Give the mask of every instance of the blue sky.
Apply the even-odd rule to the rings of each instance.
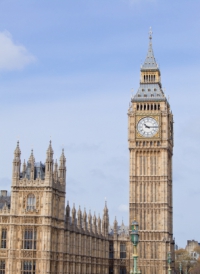
[[[136,92],[139,85],[140,64],[144,61],[148,46],[148,32],[150,25],[153,30],[153,46],[155,57],[161,68],[162,82],[165,92],[169,98],[175,121],[175,143],[173,163],[174,191],[174,236],[178,245],[185,247],[188,238],[200,241],[199,234],[200,222],[198,216],[198,211],[200,192],[200,148],[199,144],[200,126],[199,100],[200,56],[200,19],[199,15],[200,1],[128,0],[102,0],[50,1],[0,0],[0,151],[0,188],[10,190],[13,152],[19,137],[22,154],[22,159],[28,160],[32,146],[36,161],[45,161],[47,147],[51,135],[55,158],[59,157],[64,145],[67,161],[67,199],[71,204],[102,214],[105,196],[108,202],[111,224],[116,214],[119,223],[123,220],[128,224],[128,169],[129,159],[127,139],[127,112],[132,89]]]

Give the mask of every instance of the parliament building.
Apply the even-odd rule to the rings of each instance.
[[[66,204],[66,160],[63,149],[58,163],[54,161],[52,145],[50,141],[46,154],[46,163],[36,162],[32,150],[30,157],[27,162],[21,163],[21,150],[18,142],[14,152],[12,175],[11,196],[7,195],[7,191],[2,190],[0,194],[0,274],[129,274],[133,268],[132,249],[132,244],[130,240],[130,224],[135,219],[139,224],[138,265],[142,274],[168,274],[167,253],[171,252],[173,261],[174,257],[173,222],[172,177],[173,133],[173,115],[168,101],[163,91],[161,83],[161,73],[154,56],[152,45],[152,34],[150,30],[148,52],[140,73],[140,85],[137,92],[131,99],[128,111],[128,138],[130,161],[129,186],[129,223],[126,227],[123,223],[119,225],[116,218],[113,225],[109,224],[109,212],[107,202],[104,206],[102,219],[80,208],[76,209],[74,205]]]

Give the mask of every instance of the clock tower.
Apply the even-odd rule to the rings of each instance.
[[[173,132],[173,117],[169,103],[163,91],[161,83],[161,75],[160,70],[154,56],[152,45],[152,32],[150,28],[149,37],[149,46],[147,55],[143,65],[141,66],[140,81],[140,85],[138,91],[132,98],[128,113],[129,120],[128,125],[129,131],[128,138],[130,155],[129,214],[129,225],[135,219],[139,224],[140,241],[138,246],[139,266],[142,274],[167,274],[168,269],[167,260],[167,254],[171,251],[172,262],[174,258],[173,223],[172,179]]]

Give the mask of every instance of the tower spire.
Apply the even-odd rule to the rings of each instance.
[[[160,70],[156,61],[153,50],[152,41],[152,37],[153,31],[152,33],[152,29],[150,26],[149,33],[149,40],[148,51],[144,62],[142,66],[141,67],[140,86],[137,92],[131,99],[131,101],[153,101],[151,100],[158,101],[162,101],[166,100],[165,96],[162,89],[161,80],[161,75]]]

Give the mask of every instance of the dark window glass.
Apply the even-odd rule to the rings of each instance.
[[[114,258],[114,251],[113,246],[113,242],[110,242],[109,245],[109,258],[112,259]]]
[[[120,258],[126,258],[126,244],[125,243],[121,243],[120,246]]]
[[[5,274],[5,261],[4,260],[0,260],[0,274]]]
[[[23,261],[22,264],[22,269],[21,274],[35,274],[36,272],[36,265],[35,261]]]
[[[120,267],[120,274],[126,274],[126,268],[124,267]]]
[[[35,230],[29,229],[30,230],[25,230],[24,233],[24,240],[23,238],[24,242],[23,247],[25,249],[36,249],[36,240],[37,234]]]
[[[35,205],[36,201],[35,196],[33,194],[29,194],[27,198],[27,210],[34,210],[35,209]]]
[[[6,248],[6,242],[7,234],[7,230],[6,229],[2,229],[1,238],[1,248]]]

